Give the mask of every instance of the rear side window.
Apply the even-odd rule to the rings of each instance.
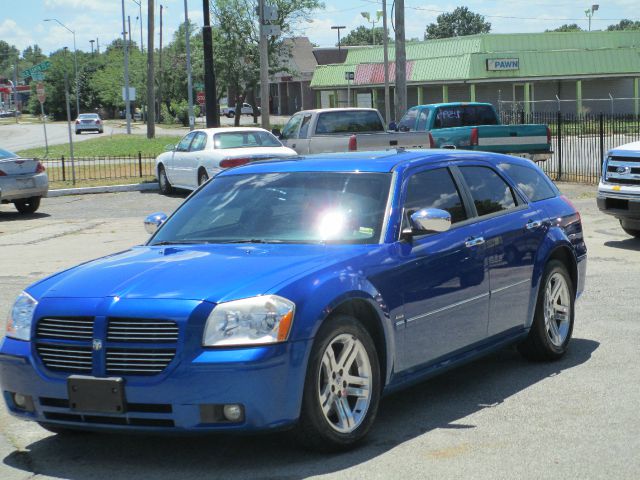
[[[317,121],[316,130],[316,134],[352,133],[363,132],[373,132],[384,131],[384,127],[377,111],[372,111],[367,110],[363,111],[348,111],[326,112],[320,113]]]
[[[515,199],[512,189],[496,172],[489,168],[485,167],[480,167],[471,166],[459,168],[469,188],[478,215],[481,216],[502,211],[513,208],[517,205]]]
[[[411,214],[421,209],[428,208],[435,208],[444,210],[450,213],[452,218],[452,223],[459,222],[467,218],[466,212],[462,202],[461,197],[448,169],[444,168],[430,170],[418,173],[410,177],[407,188],[407,192],[405,204],[406,221]]]
[[[402,132],[413,131],[415,130],[415,126],[416,120],[418,113],[418,108],[413,108],[407,111],[407,112],[401,120],[398,125],[398,130]]]
[[[521,190],[533,202],[554,197],[558,195],[558,191],[548,178],[542,172],[526,166],[507,163],[502,163],[498,165],[513,179]]]
[[[434,128],[444,128],[468,126],[489,125],[496,125],[498,122],[497,117],[493,109],[487,105],[460,105],[458,106],[443,107],[438,108],[434,124]]]

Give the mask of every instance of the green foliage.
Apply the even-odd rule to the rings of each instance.
[[[184,126],[189,126],[188,103],[185,99],[177,102],[172,102],[170,106],[171,110],[175,114],[175,118]],[[198,105],[194,105],[194,116],[198,117],[200,112],[200,108]]]
[[[6,41],[0,40],[0,77],[4,77],[6,78],[13,79],[14,72],[14,68],[16,57],[19,56],[19,51],[13,45],[9,45]]]
[[[544,31],[546,32],[580,32],[584,30],[578,25],[574,23],[572,24],[564,24],[561,26],[554,29],[550,29]]]
[[[376,45],[383,45],[384,31],[383,27],[376,27],[372,29],[362,25],[351,31],[343,38],[341,38],[341,45],[345,46]],[[391,42],[391,40],[388,36],[388,41]]]
[[[442,38],[446,38],[471,35],[485,33],[489,33],[491,29],[491,23],[485,21],[485,17],[479,14],[474,13],[466,7],[458,7],[452,12],[439,15],[436,22],[428,25],[424,36],[425,40]]]
[[[617,24],[611,25],[607,27],[607,31],[633,30],[640,30],[640,21],[634,21],[627,19],[623,19]]]

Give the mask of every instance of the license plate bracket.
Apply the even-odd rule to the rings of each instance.
[[[69,404],[71,410],[79,412],[104,413],[109,413],[124,414],[126,410],[126,406],[124,386],[124,379],[112,377],[108,378],[98,378],[87,376],[74,375],[69,377],[67,381]]]

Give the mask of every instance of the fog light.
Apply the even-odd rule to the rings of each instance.
[[[17,393],[13,393],[13,401],[16,407],[23,410],[30,412],[34,411],[33,397]]]
[[[223,408],[223,412],[224,416],[228,421],[235,422],[242,420],[243,414],[243,410],[241,405],[237,404],[226,404]]]

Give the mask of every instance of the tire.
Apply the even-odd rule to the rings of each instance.
[[[206,182],[209,178],[207,172],[203,169],[198,172],[198,186],[200,186]]]
[[[170,183],[166,174],[165,169],[161,164],[158,168],[158,177],[159,187],[162,194],[167,195],[171,194],[174,190]]]
[[[557,260],[551,260],[545,268],[540,286],[533,323],[527,338],[518,347],[521,354],[529,360],[542,361],[551,361],[560,359],[566,352],[571,338],[574,322],[575,288],[565,265]]]
[[[372,338],[360,322],[351,316],[338,315],[327,320],[320,329],[315,339],[310,356],[304,388],[301,416],[294,432],[298,440],[303,446],[316,451],[331,452],[347,450],[353,447],[365,437],[374,422],[379,404],[381,388],[379,360]],[[325,401],[324,410],[322,405],[323,397]],[[347,347],[350,354],[345,356]]]
[[[104,132],[104,130],[99,130],[98,132],[99,134],[103,134]]]
[[[35,213],[38,209],[41,201],[41,197],[31,197],[29,198],[15,201],[14,204],[19,213],[24,214],[31,214]]]
[[[623,226],[622,221],[620,221],[621,227],[625,233],[626,233],[631,236],[638,238],[640,238],[640,230],[635,229],[627,228]]]
[[[76,130],[75,133],[76,135],[80,135],[82,133],[78,130]]]

